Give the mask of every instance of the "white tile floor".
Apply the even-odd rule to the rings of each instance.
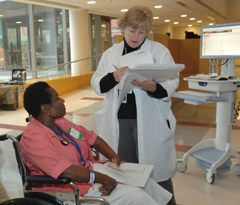
[[[200,169],[195,166],[195,158],[189,157],[187,169],[184,173],[177,172],[173,179],[176,200],[178,205],[235,205],[240,204],[240,177],[235,174],[232,167],[239,162],[234,158],[231,159],[232,163],[230,171],[217,175],[214,184],[209,184],[206,180],[206,174],[205,170]],[[181,158],[186,151],[193,146],[202,141],[214,138],[216,130],[215,127],[215,104],[200,105],[196,106],[192,105],[184,104],[182,100],[177,100],[173,105],[173,110],[177,120],[177,127],[175,137],[175,141],[177,152],[177,158]],[[89,129],[96,131],[96,126],[94,113],[102,108],[102,101],[94,98],[99,98],[90,87],[86,87],[62,96],[65,100],[66,107],[68,113],[66,117],[76,123],[84,126]],[[12,146],[10,141],[0,142],[0,167],[1,181],[5,188],[10,198],[14,198],[22,196],[21,180],[18,171]],[[16,136],[26,124],[25,119],[28,115],[23,108],[16,111],[4,111],[0,110],[0,134],[7,133]],[[235,120],[232,132],[231,145],[236,151],[240,151],[240,125],[239,120]],[[82,114],[89,114],[88,116]]]

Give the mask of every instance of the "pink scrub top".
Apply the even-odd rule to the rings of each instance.
[[[21,138],[20,145],[26,165],[30,171],[31,175],[48,175],[54,178],[58,178],[61,173],[69,167],[74,164],[82,167],[80,154],[79,153],[75,146],[70,143],[66,146],[63,145],[59,139],[57,139],[56,134],[52,130],[33,118],[24,131]],[[73,128],[82,134],[82,139],[78,139],[74,138],[79,145],[81,149],[81,153],[86,163],[85,168],[92,167],[90,162],[93,161],[92,153],[90,146],[93,145],[97,137],[96,133],[88,130],[82,126],[77,125],[71,122],[65,118],[60,118],[55,121],[56,124],[68,134],[69,134],[69,128]],[[39,187],[34,187],[33,190],[58,191],[73,191],[72,187],[68,185],[50,185],[46,184],[43,186]],[[93,185],[86,183],[82,183],[76,182],[79,188],[81,196],[85,195],[91,187]],[[63,137],[67,138],[66,136]]]

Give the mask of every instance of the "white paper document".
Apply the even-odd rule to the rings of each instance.
[[[119,94],[118,107],[118,109],[123,99],[127,94],[130,91],[135,88],[139,88],[132,85],[131,82],[134,78],[136,78],[142,81],[148,80],[152,80],[153,77],[155,77],[157,82],[161,82],[172,79],[178,77],[178,73],[184,69],[185,68],[184,64],[138,64],[134,66],[134,68],[129,71],[125,72],[119,84],[118,85]]]
[[[106,162],[108,163],[105,163],[102,169],[106,175],[107,175],[113,178],[118,182],[134,186],[143,187],[144,187],[152,171],[153,167],[153,165],[147,165],[132,163],[122,163],[119,168],[118,166],[117,168],[116,164],[110,162]]]
[[[118,59],[118,65],[116,66],[120,67],[129,66],[127,67],[132,68],[136,65],[136,61],[138,64],[149,63],[147,64],[152,64],[154,63],[150,51],[146,51],[138,50],[124,55],[122,56]]]

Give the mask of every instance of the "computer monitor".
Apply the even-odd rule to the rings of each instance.
[[[240,23],[236,23],[232,24],[228,24],[209,26],[201,27],[201,43],[200,58],[240,58]]]
[[[235,58],[240,58],[240,23],[231,23],[229,24],[222,24],[210,26],[205,26],[201,27],[201,31],[200,52],[200,58],[223,58],[222,65],[224,62],[224,64],[221,69],[221,75],[223,75],[227,77],[231,76],[235,76]]]
[[[25,69],[12,69],[12,81],[16,81],[21,83],[21,81],[22,83],[24,79],[23,78],[23,72],[27,70]],[[26,72],[25,74],[25,81],[26,79]]]

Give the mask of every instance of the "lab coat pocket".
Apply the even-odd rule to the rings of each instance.
[[[168,118],[169,123],[171,128],[172,133],[174,134],[175,133],[176,125],[176,119],[173,114],[174,113],[170,112]]]
[[[175,120],[174,116],[169,116],[168,120],[167,118],[166,120],[162,115],[158,116],[160,117],[160,128],[159,133],[160,131],[161,142],[165,142],[173,138],[173,136],[175,128]]]

